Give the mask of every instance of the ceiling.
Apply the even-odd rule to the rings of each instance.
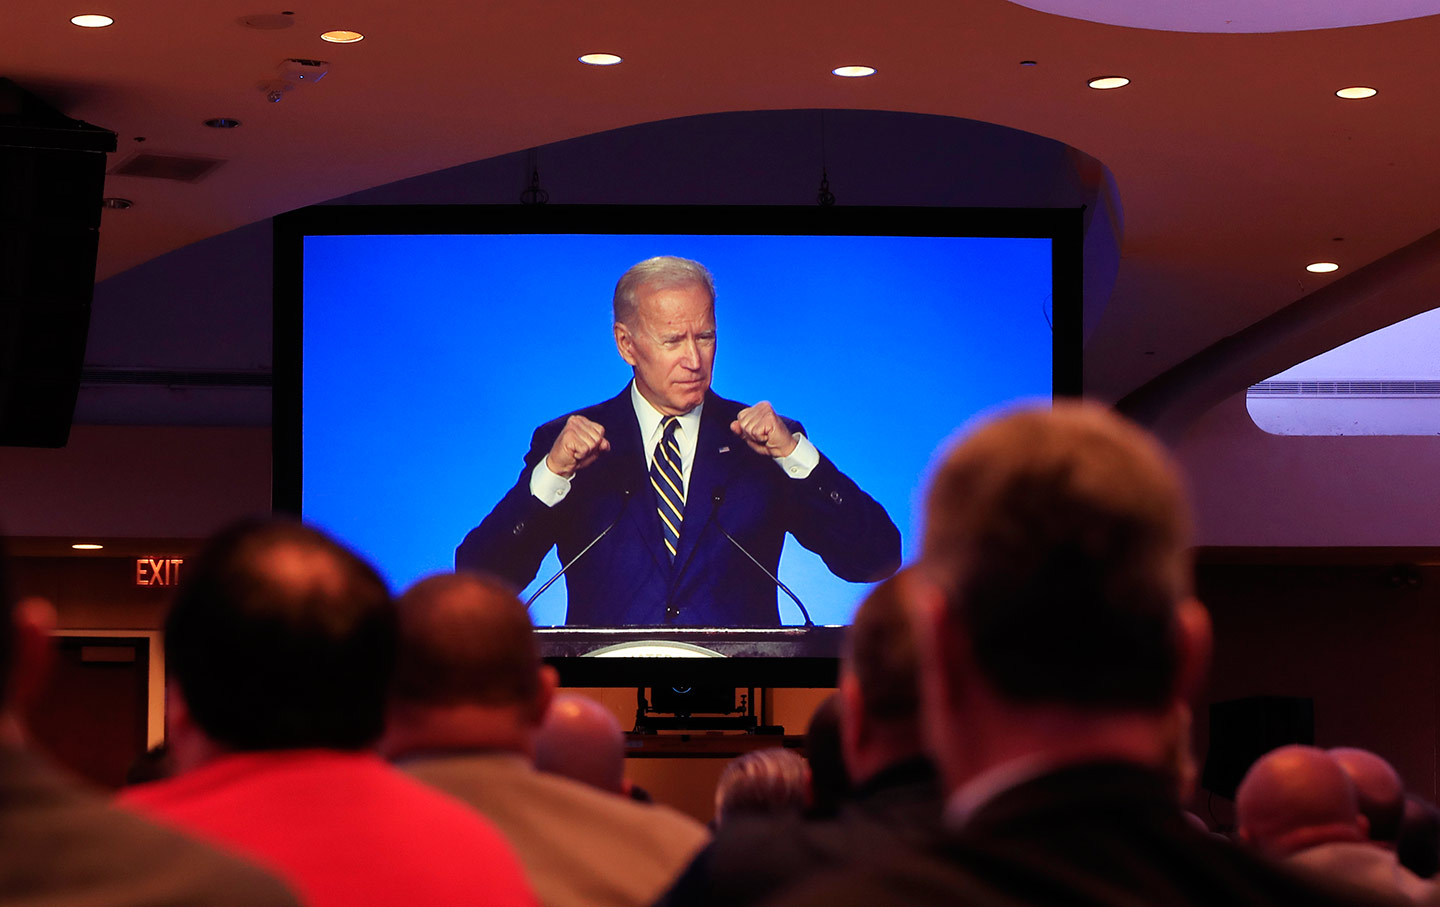
[[[196,185],[111,176],[106,193],[134,199],[133,210],[105,215],[97,278],[109,277],[174,249],[290,209],[463,163],[634,124],[722,111],[839,108],[929,113],[994,123],[1059,140],[1102,161],[1113,174],[1125,220],[1120,267],[1112,297],[1086,351],[1087,384],[1098,395],[1116,400],[1170,374],[1222,340],[1268,319],[1440,227],[1440,93],[1440,16],[1347,28],[1256,34],[1213,34],[1135,29],[1054,15],[1002,0],[807,0],[690,4],[642,0],[617,5],[577,0],[477,3],[472,0],[297,0],[288,29],[243,27],[239,18],[282,11],[236,0],[97,0],[93,8],[117,20],[107,29],[81,29],[52,4],[9,4],[0,15],[0,72],[75,117],[119,133],[118,163],[139,150],[213,156],[227,162]],[[269,104],[260,87],[291,57],[323,59],[331,65],[324,81]],[[318,33],[334,27],[363,31],[366,40],[345,46],[320,42]],[[619,53],[626,63],[604,68],[579,65],[575,57],[591,50]],[[1125,75],[1133,82],[1118,91],[1092,91],[1085,81],[1099,75]],[[879,69],[868,79],[837,79],[829,70],[855,62]],[[1333,92],[1355,83],[1380,89],[1370,100],[1342,101]],[[1303,266],[1321,259],[1341,264],[1335,275],[1309,275]],[[242,127],[221,131],[201,124],[213,116],[239,119]]]

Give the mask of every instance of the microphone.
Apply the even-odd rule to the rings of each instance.
[[[628,506],[633,493],[628,485],[622,489],[623,502],[613,519],[586,545],[567,563],[524,602],[524,606],[528,609],[531,604],[552,585],[558,580],[611,530],[616,525]]]
[[[714,522],[724,536],[752,562],[782,591],[795,603],[803,615],[805,628],[815,626],[806,608],[796,595],[737,540],[728,532],[716,515]],[[724,500],[724,487],[720,486],[715,490],[712,497],[713,504],[712,517]]]

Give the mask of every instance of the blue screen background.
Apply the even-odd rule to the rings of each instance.
[[[431,572],[452,569],[454,548],[516,481],[535,426],[624,390],[631,373],[614,348],[609,307],[614,283],[630,264],[656,254],[676,254],[702,261],[716,277],[718,342],[713,387],[721,395],[751,403],[767,398],[782,415],[801,420],[814,444],[885,507],[901,531],[907,562],[917,553],[921,487],[939,445],[974,415],[1016,399],[1048,399],[1051,393],[1050,240],[1044,239],[828,236],[540,235],[309,236],[303,242],[303,515],[367,554],[397,591]],[[868,587],[840,581],[792,538],[788,539],[778,575],[806,603],[816,624],[846,624]],[[566,605],[563,579],[531,606],[536,626],[563,625]],[[560,567],[552,551],[526,596]],[[781,594],[781,622],[801,624],[800,612]]]

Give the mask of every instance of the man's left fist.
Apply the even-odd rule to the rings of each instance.
[[[741,410],[730,426],[732,432],[738,435],[756,452],[775,458],[782,458],[793,453],[798,443],[794,435],[789,431],[784,422],[774,411],[768,401],[761,402]]]

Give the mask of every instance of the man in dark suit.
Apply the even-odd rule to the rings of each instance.
[[[865,904],[1325,904],[1365,902],[1359,891],[1323,890],[1254,855],[1190,827],[1179,807],[1172,770],[1173,715],[1197,688],[1209,655],[1210,627],[1207,612],[1192,596],[1187,509],[1175,467],[1154,439],[1095,404],[1057,403],[1054,408],[1018,412],[982,427],[946,457],[929,493],[922,558],[916,577],[906,585],[917,636],[927,736],[948,790],[945,839],[930,853],[905,856],[881,868],[828,879],[792,893],[783,903],[808,905]]]
[[[817,451],[798,423],[781,418],[765,400],[750,407],[709,391],[716,346],[713,279],[697,262],[666,256],[638,263],[620,278],[614,296],[614,339],[620,355],[634,370],[634,382],[615,397],[537,428],[518,482],[456,550],[456,568],[486,571],[525,587],[552,546],[565,564],[580,558],[567,573],[569,626],[778,626],[776,586],[766,574],[777,569],[786,532],[820,555],[834,574],[853,582],[879,581],[894,572],[900,561],[900,534],[882,507]]]
[[[943,796],[935,768],[922,752],[914,642],[899,588],[910,571],[903,571],[874,589],[858,609],[848,637],[839,691],[841,750],[854,787],[832,817],[739,817],[721,824],[711,845],[699,854],[662,899],[659,907],[739,907],[760,902],[789,885],[837,867],[867,863],[933,842],[939,832]]]

